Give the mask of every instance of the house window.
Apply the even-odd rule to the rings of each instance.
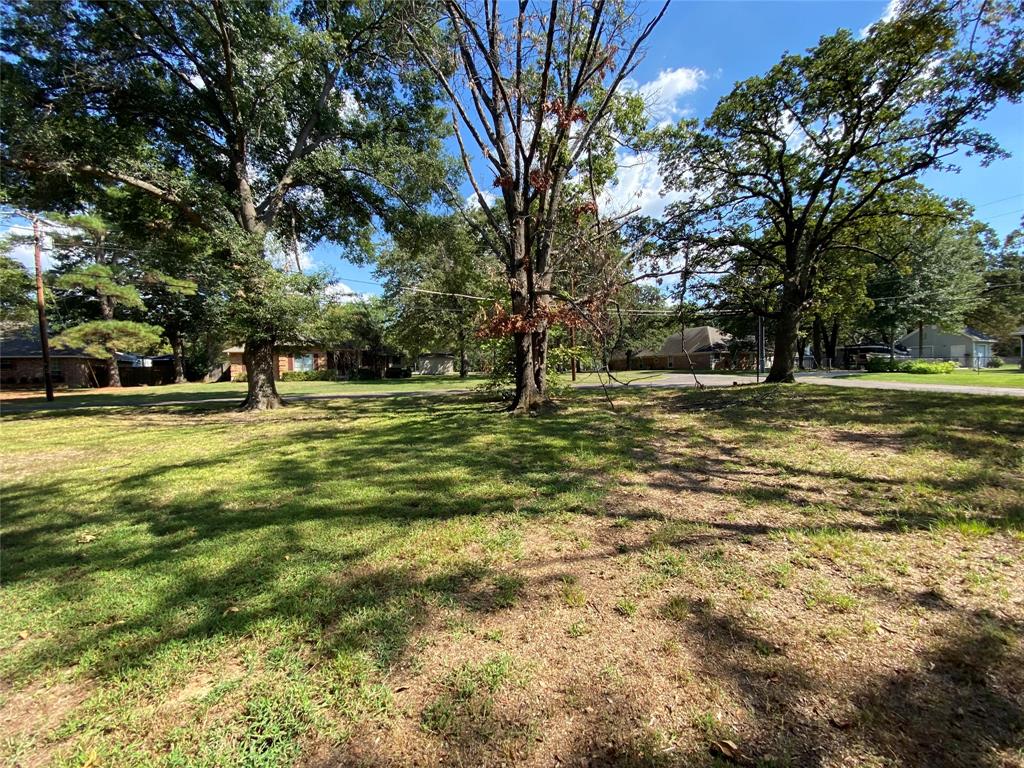
[[[293,371],[314,371],[314,358],[312,354],[296,354],[293,359]]]
[[[14,361],[9,358],[0,358],[0,370],[12,370],[14,367]]]

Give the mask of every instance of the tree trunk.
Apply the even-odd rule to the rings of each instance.
[[[800,320],[800,301],[790,289],[784,289],[779,316],[776,323],[773,361],[768,375],[765,379],[766,383],[790,383],[795,381],[794,370],[794,363],[797,352]]]
[[[826,336],[825,342],[826,348],[826,356],[833,364],[837,356],[837,347],[839,328],[839,320],[834,318],[831,330]]]
[[[108,363],[109,378],[107,386],[121,388],[122,384],[119,373],[118,361],[115,354]]]
[[[284,403],[276,389],[275,376],[276,372],[275,368],[274,341],[265,339],[255,340],[246,340],[243,358],[245,364],[248,386],[248,394],[241,406],[241,410],[259,411],[282,407]]]
[[[817,367],[823,367],[822,350],[822,339],[824,330],[823,323],[819,314],[815,314],[812,329],[812,354]]]
[[[923,339],[924,335],[923,328],[923,321],[919,321],[918,326],[918,358],[923,358]]]
[[[514,346],[515,382],[516,390],[511,409],[513,413],[522,414],[529,413],[540,405],[543,398],[542,393],[538,386],[537,373],[534,357],[534,331],[524,330],[513,334]],[[511,296],[512,314],[526,319],[532,318],[533,314],[530,299],[525,258],[520,258],[517,263],[524,265],[514,273],[509,281]]]
[[[172,351],[172,355],[174,370],[174,383],[179,384],[187,382],[184,367],[184,340],[180,333],[172,332],[169,334]]]
[[[465,332],[464,328],[460,328],[458,336],[459,346],[459,356],[460,360],[459,367],[459,377],[465,379],[468,375],[469,370],[468,359],[466,353]]]
[[[532,337],[534,376],[536,387],[542,399],[546,399],[547,361],[548,333],[546,328],[533,332]]]
[[[514,334],[515,356],[515,378],[516,390],[511,409],[513,413],[528,413],[537,407],[542,401],[541,394],[537,387],[533,361],[533,334],[528,332]]]
[[[804,350],[806,349],[807,340],[806,336],[798,334],[797,349],[798,368],[802,371],[806,371]]]

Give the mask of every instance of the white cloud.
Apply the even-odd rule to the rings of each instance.
[[[859,37],[863,39],[868,36],[874,23],[887,23],[893,20],[899,13],[902,7],[903,0],[888,0],[886,8],[881,17],[875,22],[859,30]]]
[[[464,202],[466,208],[470,210],[476,210],[481,208],[476,191],[467,196]],[[482,190],[481,193],[488,206],[492,206],[496,200],[496,195],[486,190]]]
[[[671,203],[684,199],[688,193],[684,190],[665,193],[663,181],[659,171],[656,156],[649,154],[634,154],[621,149],[617,156],[618,168],[614,181],[603,190],[601,202],[602,214],[608,216],[618,216],[634,210],[639,215],[660,217]],[[640,84],[633,80],[626,83],[626,88],[643,95],[652,119],[660,126],[664,126],[689,113],[682,98],[698,90],[708,74],[700,68],[682,67],[660,71],[656,79]]]
[[[344,283],[340,281],[336,281],[329,284],[326,288],[325,292],[329,302],[334,303],[343,304],[368,299],[371,294],[360,294]]]
[[[699,68],[680,67],[672,69],[662,70],[654,80],[638,85],[634,80],[627,85],[643,96],[653,119],[660,123],[673,120],[688,114],[689,110],[682,106],[681,101],[682,97],[697,91],[708,76],[706,72]]]
[[[338,113],[342,120],[354,120],[362,114],[362,108],[354,92],[348,88],[339,92],[340,102]]]
[[[647,154],[628,154],[620,151],[618,158],[619,165],[614,182],[603,191],[601,203],[602,214],[606,216],[618,216],[633,211],[638,215],[660,217],[669,204],[685,198],[686,191],[673,191],[665,194],[663,181],[660,174],[656,156]]]

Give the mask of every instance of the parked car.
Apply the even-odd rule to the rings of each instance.
[[[899,344],[892,346],[876,343],[869,342],[858,344],[848,345],[840,349],[840,366],[846,369],[862,368],[866,366],[868,359],[879,357],[892,358],[899,360],[910,359],[911,355],[907,348]]]

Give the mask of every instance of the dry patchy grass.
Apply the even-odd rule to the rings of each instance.
[[[28,415],[4,420],[4,496],[4,611],[0,621],[0,671],[3,675],[0,753],[12,765],[241,765],[1008,766],[1024,764],[1024,576],[1020,564],[1024,548],[1024,424],[1013,402],[951,395],[801,388],[618,392],[616,413],[596,394],[577,394],[541,418],[513,420],[474,398],[305,404],[262,417],[211,409]]]

